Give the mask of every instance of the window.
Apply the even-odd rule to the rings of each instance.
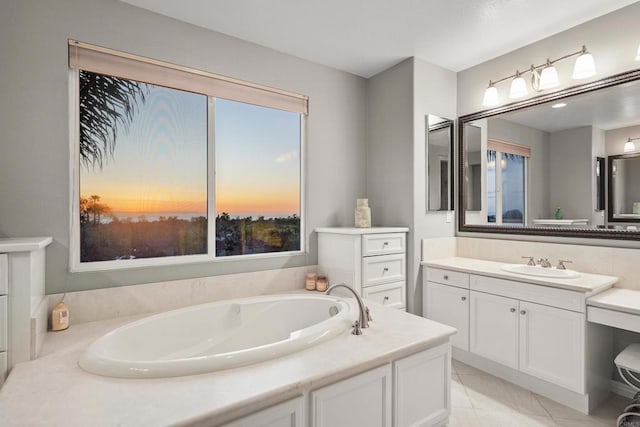
[[[207,74],[76,42],[70,41],[70,58],[75,123],[74,148],[77,160],[74,184],[72,269],[98,269],[205,260],[233,256],[302,251],[302,125],[306,112],[306,98],[220,76]]]
[[[510,225],[524,225],[526,221],[526,166],[527,158],[531,155],[528,147],[496,140],[488,139],[487,162],[487,221],[490,223]]]

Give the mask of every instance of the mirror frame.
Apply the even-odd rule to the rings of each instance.
[[[640,153],[630,153],[628,154],[613,155],[607,157],[607,177],[608,181],[607,188],[607,216],[609,222],[626,223],[636,223],[640,222],[640,219],[633,219],[615,218],[613,217],[614,199],[613,178],[612,180],[613,170],[613,160],[636,159],[640,158]]]
[[[588,238],[618,240],[640,240],[640,231],[589,228],[526,227],[482,225],[469,225],[465,223],[467,188],[464,184],[464,127],[467,123],[534,106],[630,82],[640,80],[640,69],[633,70],[613,75],[596,81],[574,86],[568,88],[490,109],[458,117],[458,142],[457,146],[458,160],[457,164],[458,190],[458,232],[515,235],[524,235],[553,237]]]
[[[428,121],[428,116],[427,114],[426,139],[426,159],[429,159],[429,132],[448,128],[450,133],[448,151],[448,173],[447,173],[449,181],[448,187],[448,198],[447,209],[431,210],[429,208],[429,191],[428,187],[429,183],[429,167],[428,160],[425,166],[425,182],[427,187],[426,190],[426,207],[425,211],[428,213],[450,211],[455,210],[455,193],[454,189],[455,175],[455,160],[454,156],[455,140],[455,121],[451,119],[439,117],[445,121],[429,126]]]

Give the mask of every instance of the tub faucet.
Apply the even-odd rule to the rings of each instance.
[[[361,328],[369,328],[369,321],[372,320],[369,312],[369,308],[365,306],[364,302],[362,300],[356,291],[347,285],[343,283],[339,283],[330,286],[324,294],[329,295],[335,288],[342,287],[349,290],[353,294],[357,301],[359,308],[359,319],[355,322],[354,327],[352,334],[357,335],[361,335],[362,333]]]

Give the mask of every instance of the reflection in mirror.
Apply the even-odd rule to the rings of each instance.
[[[609,176],[605,186],[604,157],[623,157],[631,164],[630,155],[621,156],[629,139],[640,135],[640,69],[499,108],[462,117],[459,124],[460,180],[461,185],[459,219],[460,231],[491,233],[524,234],[625,239],[640,239],[640,233],[632,223],[640,221],[640,153],[637,157],[638,169],[615,160],[615,168],[626,173],[625,178],[619,171],[613,178],[611,168],[607,167]],[[605,213],[604,199],[609,200]]]
[[[612,222],[640,222],[640,154],[634,154],[630,155],[609,156],[609,215],[608,220]]]
[[[430,114],[427,117],[427,134],[426,165],[427,211],[447,211],[453,209],[452,179],[453,170],[451,162],[453,145],[453,121]]]

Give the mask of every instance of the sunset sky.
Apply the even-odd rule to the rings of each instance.
[[[184,217],[206,215],[207,199],[207,96],[149,85],[150,91],[144,104],[139,104],[129,132],[119,128],[113,159],[109,159],[101,170],[82,167],[80,171],[80,194],[85,197],[95,194],[119,216],[160,215],[175,215]],[[216,153],[216,213],[226,212],[233,216],[243,215],[285,216],[300,213],[299,179],[300,167],[300,123],[298,114],[224,100],[217,98],[215,135]]]

